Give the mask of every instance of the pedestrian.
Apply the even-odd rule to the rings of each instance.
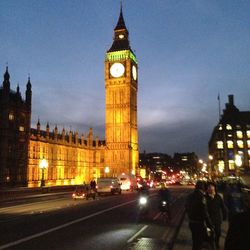
[[[210,230],[210,232],[213,232],[214,228],[209,215],[208,212],[205,194],[205,183],[202,181],[197,181],[196,185],[195,186],[195,190],[187,197],[186,204],[186,210],[189,220],[189,225],[192,235],[192,250],[201,250],[204,242],[208,240],[207,230]],[[214,250],[214,244],[212,244],[210,249]]]
[[[250,227],[249,229],[250,221],[250,194],[248,193],[244,195],[243,199],[244,211],[236,214],[232,215],[225,241],[225,250],[244,250],[249,249],[250,243]]]
[[[209,183],[207,189],[207,193],[206,197],[207,201],[208,212],[214,227],[214,235],[215,245],[218,250],[219,248],[219,241],[221,233],[221,225],[223,220],[226,220],[227,216],[227,209],[224,202],[222,197],[217,193],[216,186],[214,183]]]
[[[93,180],[90,182],[90,186],[93,191],[97,190],[96,189],[96,184],[95,180]]]
[[[96,191],[96,182],[97,181],[93,180],[93,190]]]
[[[229,223],[230,223],[232,218],[234,215],[243,211],[243,195],[241,191],[240,184],[238,183],[234,183],[230,185],[230,189],[227,202],[226,205],[227,203],[229,214]]]

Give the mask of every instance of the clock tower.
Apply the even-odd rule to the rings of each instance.
[[[116,176],[122,173],[131,174],[137,174],[139,156],[138,145],[137,110],[137,105],[138,73],[137,75],[138,66],[136,57],[130,46],[129,39],[129,33],[125,25],[122,9],[121,7],[119,19],[114,31],[113,43],[109,50],[106,52],[105,63],[105,82],[106,104],[106,131],[105,133],[107,149],[105,153],[105,164],[109,169],[109,175]]]

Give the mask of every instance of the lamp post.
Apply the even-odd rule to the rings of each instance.
[[[214,170],[212,165],[213,157],[214,156],[210,155],[208,156],[209,162],[209,167],[208,165],[209,175],[210,180],[214,175]]]
[[[48,167],[48,162],[43,158],[40,163],[39,166],[42,171],[41,186],[42,187],[46,186],[45,185],[44,174],[45,169]]]

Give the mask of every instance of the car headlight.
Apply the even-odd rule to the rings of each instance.
[[[147,202],[147,198],[146,197],[142,197],[139,199],[139,203],[143,205],[145,205]]]

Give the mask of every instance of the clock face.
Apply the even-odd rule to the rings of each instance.
[[[137,80],[137,70],[135,66],[133,64],[132,69],[132,76],[134,80]]]
[[[125,68],[123,64],[121,63],[114,63],[110,68],[110,73],[112,76],[113,77],[120,77],[124,74],[125,70]]]

